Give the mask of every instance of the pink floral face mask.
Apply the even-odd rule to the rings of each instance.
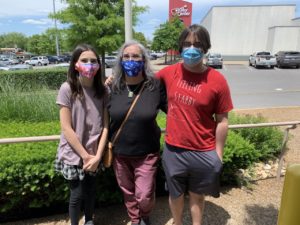
[[[80,76],[86,77],[90,79],[92,79],[96,74],[100,67],[98,63],[83,63],[77,62],[75,65],[75,69],[79,72]]]

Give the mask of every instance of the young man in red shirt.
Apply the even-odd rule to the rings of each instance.
[[[222,161],[223,151],[228,129],[228,113],[233,107],[229,87],[223,75],[217,71],[204,65],[203,61],[203,57],[211,46],[209,33],[204,27],[197,25],[191,25],[182,32],[179,39],[179,51],[184,61],[167,67],[158,72],[156,76],[163,81],[167,89],[168,103],[167,123],[163,156],[163,165],[169,191],[169,202],[175,225],[182,225],[182,217],[184,205],[184,194],[188,191],[193,225],[201,225],[204,206],[204,195],[211,195],[215,197],[219,197],[219,178],[222,168]]]

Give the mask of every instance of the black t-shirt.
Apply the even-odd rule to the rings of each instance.
[[[166,112],[167,108],[166,93],[164,86],[155,78],[152,90],[146,85],[135,105],[119,136],[114,145],[114,153],[125,156],[142,156],[151,153],[158,152],[160,148],[160,138],[161,132],[156,120],[156,116],[160,109]],[[120,126],[123,121],[134,98],[138,93],[142,85],[138,85],[125,88],[118,92],[111,92],[110,100],[108,105],[108,109],[110,116],[110,132],[109,139],[111,140],[115,135]],[[134,91],[134,95],[130,97],[129,91]]]

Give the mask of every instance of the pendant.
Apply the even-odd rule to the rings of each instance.
[[[128,92],[128,97],[131,98],[133,97],[133,92],[131,91]]]

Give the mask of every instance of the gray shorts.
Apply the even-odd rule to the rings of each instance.
[[[169,193],[172,198],[176,198],[188,191],[198,194],[210,195],[214,197],[220,197],[220,176],[222,169],[222,163],[217,154],[215,150],[209,151],[194,151],[181,148],[165,144],[162,158],[162,162],[166,178]]]

